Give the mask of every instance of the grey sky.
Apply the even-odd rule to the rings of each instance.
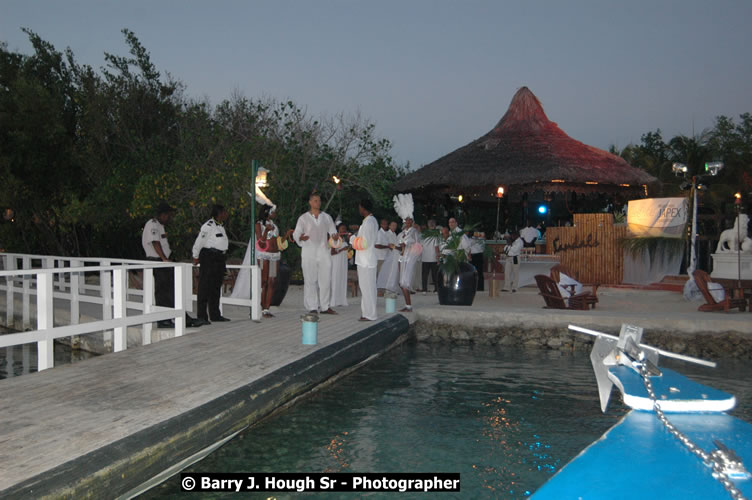
[[[638,142],[642,133],[661,127],[665,139],[710,127],[718,115],[737,116],[752,111],[752,29],[752,0],[617,1],[429,1],[425,0],[337,1],[108,1],[0,0],[0,38],[13,50],[29,53],[32,49],[20,27],[28,27],[61,50],[70,46],[79,62],[102,67],[104,51],[126,54],[121,28],[132,29],[150,53],[158,69],[186,83],[188,95],[218,103],[237,89],[250,98],[265,96],[293,100],[314,114],[358,111],[377,123],[377,134],[392,140],[394,157],[400,164],[409,160],[414,168],[432,161],[489,131],[506,110],[515,90],[526,85],[539,97],[549,118],[575,139],[600,148]]]

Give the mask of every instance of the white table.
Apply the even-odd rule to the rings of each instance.
[[[551,255],[536,255],[528,257],[521,255],[520,258],[519,281],[518,286],[521,287],[528,285],[535,284],[535,275],[541,274],[550,275],[550,270],[554,265],[559,264],[559,259]],[[504,261],[503,258],[500,261],[503,267]]]

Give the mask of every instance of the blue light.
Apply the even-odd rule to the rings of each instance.
[[[540,205],[538,208],[538,212],[541,214],[546,214],[547,212],[547,206],[545,205]]]

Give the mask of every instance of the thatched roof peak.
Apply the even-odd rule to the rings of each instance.
[[[550,121],[547,117],[539,100],[527,87],[523,86],[514,95],[507,111],[501,119],[489,133],[488,135],[500,135],[506,133],[520,132],[533,133],[540,132],[550,127],[556,127],[556,124]]]
[[[539,100],[527,87],[522,87],[515,94],[506,113],[490,132],[402,178],[394,186],[399,191],[476,189],[480,192],[493,192],[496,186],[521,186],[520,190],[562,190],[583,192],[628,191],[638,194],[644,193],[643,185],[656,183],[657,179],[640,169],[631,166],[623,159],[606,151],[585,144],[570,137],[547,117]]]

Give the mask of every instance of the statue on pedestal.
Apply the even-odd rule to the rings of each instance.
[[[747,227],[749,220],[748,215],[741,213],[736,218],[733,228],[725,230],[721,233],[716,251],[718,253],[736,252],[740,250],[746,253],[752,253],[752,239],[748,238]]]

